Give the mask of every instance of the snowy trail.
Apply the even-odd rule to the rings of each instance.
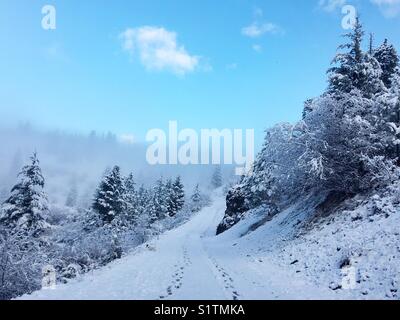
[[[189,299],[194,300],[286,299],[294,299],[299,296],[299,289],[309,293],[309,297],[318,298],[328,298],[325,293],[318,294],[319,290],[310,287],[300,279],[288,275],[270,262],[263,261],[260,257],[248,254],[249,251],[235,246],[232,241],[215,237],[215,231],[224,214],[225,208],[224,197],[216,195],[212,207],[206,208],[184,225],[161,236],[150,244],[157,250],[151,251],[142,246],[127,256],[99,270],[94,271],[64,285],[60,285],[54,290],[42,290],[21,298],[24,299],[65,299],[69,300],[78,299],[84,300],[88,299],[159,300]],[[307,293],[301,298],[308,298]]]

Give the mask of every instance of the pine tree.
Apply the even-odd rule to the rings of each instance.
[[[344,49],[348,49],[348,53],[338,53],[333,60],[332,64],[337,65],[328,70],[329,76],[329,92],[335,94],[346,92],[351,92],[355,85],[354,80],[354,69],[357,64],[361,63],[362,55],[361,44],[364,33],[359,18],[357,18],[355,26],[352,32],[345,35],[345,37],[349,38],[350,42],[339,46],[339,50]]]
[[[104,223],[108,224],[112,222],[114,219],[122,214],[126,208],[126,204],[124,200],[124,189],[123,180],[120,173],[120,168],[117,166],[115,166],[110,173],[106,174],[98,187],[92,207],[94,211],[98,213]]]
[[[179,175],[174,182],[172,186],[174,199],[175,205],[175,212],[173,215],[173,216],[177,214],[176,213],[183,209],[185,201],[185,196],[184,187],[181,181],[181,177]]]
[[[148,215],[149,227],[155,223],[159,220],[159,216],[160,208],[158,203],[158,199],[156,195],[154,194],[153,194],[146,208],[146,211]]]
[[[198,183],[195,187],[195,188],[191,197],[191,211],[194,213],[198,212],[201,210],[202,204],[202,195]]]
[[[400,94],[400,66],[398,67],[397,67],[392,77],[391,78],[391,83],[392,85],[390,89],[392,93],[396,94]]]
[[[153,196],[152,191],[147,190],[142,184],[136,193],[137,199],[136,213],[134,221],[135,230],[135,234],[141,237],[141,241],[146,242],[152,234],[152,225],[158,221],[157,213],[154,205],[153,204]]]
[[[44,191],[45,180],[42,174],[39,161],[35,152],[31,158],[31,163],[23,167],[19,175],[19,182],[12,188],[10,197],[6,201],[3,206],[0,218],[0,224],[11,230],[12,233],[21,233],[26,235],[30,234],[36,237],[41,235],[47,229],[47,224],[45,221],[45,216],[48,212],[48,207],[47,196]]]
[[[396,69],[399,65],[399,58],[396,50],[394,46],[388,43],[386,38],[384,42],[380,47],[375,50],[374,55],[376,59],[380,64],[382,70],[382,74],[381,78],[386,87],[390,88],[392,84],[391,81],[392,76],[395,74]]]
[[[382,70],[380,64],[373,56],[366,54],[362,51],[362,43],[364,34],[363,27],[358,17],[357,17],[355,26],[352,32],[345,35],[350,41],[340,46],[338,50],[347,49],[348,51],[344,53],[338,53],[331,63],[335,66],[328,70],[329,78],[329,83],[328,92],[339,97],[343,94],[350,93],[356,89],[360,91],[365,96],[369,98],[384,89],[384,85],[381,80],[382,74]]]
[[[148,206],[151,199],[151,195],[149,191],[148,191],[142,184],[137,193],[137,209],[140,213],[146,210],[144,209]]]
[[[151,219],[153,222],[154,218],[154,214],[157,218],[157,220],[161,220],[165,219],[168,215],[167,201],[167,197],[166,188],[162,177],[156,183],[156,184],[153,191],[152,208],[151,212],[152,217]]]
[[[377,140],[379,140],[385,151],[383,154],[389,159],[395,160],[399,166],[400,164],[400,69],[397,67],[390,80],[391,84],[391,88],[377,97],[374,110],[375,126],[376,129],[374,133]]]
[[[175,191],[173,185],[173,183],[171,179],[168,179],[166,185],[165,183],[166,203],[167,211],[169,216],[172,217],[176,215],[177,211],[176,196]]]
[[[387,106],[381,123],[385,125],[389,128],[389,132],[382,131],[383,135],[382,140],[386,139],[388,150],[388,155],[390,158],[395,159],[397,164],[400,165],[400,91],[396,99],[393,93],[393,99],[387,100],[390,102],[385,104],[382,103],[381,106]]]
[[[216,189],[222,187],[223,183],[222,180],[222,176],[221,167],[219,166],[217,166],[214,171],[213,176],[212,174],[211,184],[214,189]]]
[[[374,54],[374,34],[372,33],[370,33],[369,42],[369,53],[372,57]]]
[[[128,175],[128,176],[124,181],[124,199],[126,206],[126,217],[129,222],[133,224],[135,224],[138,216],[139,214],[139,198],[138,193],[136,190],[136,185],[134,177],[132,173]]]
[[[377,60],[372,56],[366,53],[364,56],[363,62],[358,66],[357,71],[360,79],[359,84],[359,88],[362,93],[364,97],[371,99],[376,95],[386,91],[385,85],[382,80],[382,74],[383,74],[381,66]]]

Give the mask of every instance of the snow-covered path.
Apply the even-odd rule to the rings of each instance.
[[[238,246],[232,241],[215,237],[215,231],[224,214],[225,208],[224,197],[216,195],[212,207],[206,208],[184,225],[161,236],[150,244],[155,250],[149,250],[144,246],[140,247],[123,259],[113,262],[108,266],[85,275],[65,285],[60,285],[54,290],[44,290],[22,297],[22,299],[107,299],[152,300],[162,299],[222,300],[263,299],[327,298],[326,292],[320,292],[316,287],[311,287],[295,276],[286,273],[272,263],[250,254],[248,250],[243,250],[246,246]],[[299,295],[299,290],[304,293]]]

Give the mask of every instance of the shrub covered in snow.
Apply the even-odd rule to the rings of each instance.
[[[42,269],[48,267],[56,273],[57,282],[65,282],[84,273],[107,264],[163,232],[187,220],[193,211],[189,204],[185,206],[185,192],[180,177],[165,182],[161,178],[153,189],[137,188],[132,173],[127,177],[122,176],[118,165],[105,173],[95,193],[92,207],[88,209],[76,208],[76,192],[72,189],[67,198],[66,205],[48,204],[46,195],[44,191],[45,183],[36,154],[34,154],[29,165],[24,166],[19,176],[19,181],[15,186],[1,208],[0,217],[0,299],[8,299],[40,289],[42,284]],[[200,208],[205,205],[205,197],[199,194],[200,198],[196,196],[192,205]]]
[[[308,100],[305,104],[302,120],[296,124],[280,124],[267,131],[264,145],[255,162],[253,170],[236,186],[232,188],[228,194],[226,215],[217,231],[222,232],[236,224],[246,211],[265,205],[278,213],[289,199],[298,199],[317,190],[321,192],[345,193],[349,196],[385,188],[400,179],[400,100],[399,61],[395,48],[386,42],[377,49],[365,52],[361,49],[364,31],[358,18],[354,30],[345,36],[350,40],[339,48],[344,51],[337,54],[329,71],[329,87],[320,97]]]

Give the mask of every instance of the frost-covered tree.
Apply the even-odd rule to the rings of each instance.
[[[49,226],[45,219],[48,213],[48,208],[47,197],[44,191],[45,181],[42,174],[36,152],[31,158],[31,163],[23,167],[18,176],[19,181],[12,189],[10,197],[6,201],[3,206],[0,221],[0,299],[10,299],[22,294],[31,292],[40,288],[41,274],[41,268],[45,264],[48,244],[44,236],[48,233]]]
[[[383,90],[384,86],[381,80],[382,74],[382,70],[380,64],[374,57],[367,53],[364,53],[362,49],[362,43],[365,32],[359,19],[357,17],[354,29],[349,33],[345,35],[349,40],[349,42],[339,46],[339,50],[346,50],[348,51],[338,53],[332,61],[333,67],[328,70],[329,78],[329,87],[328,92],[336,96],[345,93],[350,93],[354,90],[360,90],[365,96],[370,97],[378,92]]]
[[[377,96],[374,107],[373,114],[375,121],[375,130],[374,134],[384,148],[385,150],[384,156],[394,160],[400,165],[400,102],[399,104],[400,96],[400,69],[397,67],[390,80],[391,86],[388,91],[384,92]]]
[[[400,164],[400,69],[390,62],[397,61],[393,51],[386,42],[385,48],[373,49],[371,42],[369,52],[362,51],[363,28],[358,18],[354,30],[345,36],[351,40],[338,48],[346,51],[338,53],[333,61],[334,66],[329,70],[329,85],[327,91],[317,98],[305,102],[303,119],[296,124],[280,124],[267,131],[264,147],[256,159],[252,174],[243,177],[240,183],[230,189],[227,196],[227,208],[224,219],[218,228],[218,232],[223,232],[239,221],[246,212],[262,206],[264,212],[268,215],[272,214],[288,201],[315,192],[332,194],[335,198],[345,197],[383,187],[398,180],[399,172],[394,163]],[[390,89],[383,83],[385,71],[390,77]]]
[[[373,56],[374,54],[374,34],[372,33],[370,33],[369,38],[369,49],[368,51],[369,55]]]
[[[214,171],[211,178],[211,186],[215,189],[222,187],[223,183],[222,175],[222,171],[220,166],[217,166]]]
[[[18,233],[3,226],[0,226],[0,300],[6,300],[18,297],[23,294],[30,293],[41,288],[42,268],[46,262],[46,255],[37,238]]]
[[[166,203],[167,208],[168,216],[172,217],[176,215],[177,211],[176,196],[175,191],[173,185],[173,183],[171,179],[168,179],[165,185]]]
[[[115,166],[111,171],[104,176],[96,192],[95,198],[92,207],[95,212],[99,215],[104,223],[110,223],[117,217],[123,214],[126,207],[126,203],[124,199],[124,186],[119,167]]]
[[[350,41],[339,46],[339,50],[345,49],[349,52],[342,53],[338,53],[335,57],[332,62],[335,66],[328,70],[329,76],[329,91],[332,93],[350,92],[353,88],[358,86],[357,79],[358,75],[356,71],[357,65],[361,64],[364,55],[361,48],[362,41],[364,34],[362,26],[358,17],[357,18],[353,31],[345,35]]]
[[[167,217],[173,217],[183,208],[185,199],[184,187],[179,176],[173,182],[170,178],[164,183],[162,178],[157,181],[153,191],[152,207],[150,211],[152,214],[157,216],[157,220],[161,220]]]
[[[194,189],[193,193],[190,199],[191,199],[191,211],[194,212],[198,212],[201,210],[202,196],[199,185],[197,184]]]
[[[363,60],[358,69],[360,76],[361,81],[360,82],[360,89],[364,96],[364,97],[371,98],[375,95],[385,91],[385,86],[382,80],[382,76],[383,72],[382,71],[381,66],[377,60],[372,56],[368,54],[365,54]]]
[[[319,101],[319,109],[308,118],[305,123],[307,129],[304,143],[307,147],[304,154],[301,159],[301,165],[305,171],[309,173],[311,186],[319,184],[322,187],[340,192],[350,193],[359,191],[361,179],[365,173],[362,157],[364,155],[373,155],[375,151],[372,146],[371,135],[374,129],[373,125],[369,120],[369,115],[365,112],[372,107],[371,102],[360,94],[353,93],[344,95],[338,100],[333,97],[326,96]]]
[[[5,202],[2,207],[0,219],[0,225],[5,226],[12,233],[19,233],[30,234],[36,237],[42,234],[48,227],[45,218],[48,212],[48,205],[47,196],[44,190],[45,182],[36,153],[31,157],[31,163],[23,167],[18,176],[19,180],[17,184],[12,188],[10,197]]]
[[[173,216],[177,214],[176,213],[183,209],[185,202],[185,197],[184,186],[182,183],[181,178],[179,175],[175,180],[172,185],[173,191],[172,195],[174,199],[175,207],[175,212],[173,215]]]
[[[137,192],[137,209],[140,213],[146,210],[146,209],[149,205],[152,195],[150,191],[146,189],[143,185],[141,185]]]
[[[156,183],[155,187],[153,189],[152,207],[151,212],[151,218],[152,222],[156,222],[154,220],[155,216],[157,220],[161,220],[166,218],[169,214],[168,209],[168,195],[165,184],[163,178],[160,178]]]
[[[126,212],[125,214],[128,221],[132,224],[136,224],[137,221],[136,221],[140,211],[139,205],[139,196],[137,191],[136,190],[136,185],[134,177],[132,173],[131,172],[124,180],[124,194],[123,196],[126,207]]]
[[[389,88],[392,86],[392,78],[395,73],[396,69],[399,65],[399,57],[397,52],[394,46],[388,43],[388,39],[385,39],[383,44],[374,51],[374,58],[378,61],[380,65],[382,70],[382,74],[381,78],[386,87]]]
[[[400,95],[400,65],[395,71],[391,79],[391,83],[392,85],[390,89],[390,91],[392,94],[392,95],[396,96]]]

